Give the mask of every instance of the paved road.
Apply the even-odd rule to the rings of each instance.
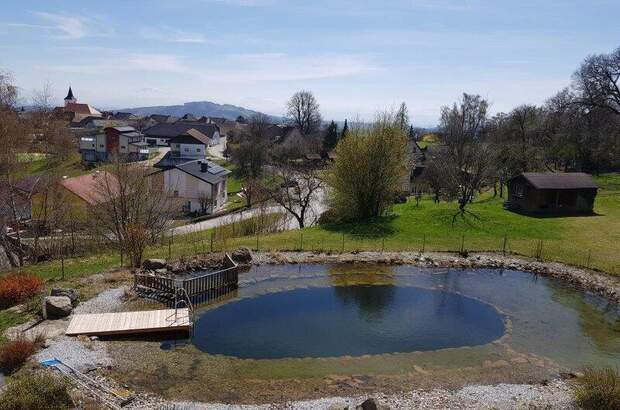
[[[181,226],[173,228],[169,231],[174,235],[179,235],[207,230],[217,227],[234,223],[249,219],[256,216],[259,216],[263,212],[264,214],[282,212],[282,208],[278,206],[271,206],[262,210],[259,208],[253,208],[239,212],[225,215],[200,222]]]
[[[258,216],[262,213],[264,214],[283,213],[287,215],[287,219],[282,227],[285,230],[294,230],[299,228],[298,221],[282,207],[278,205],[274,205],[263,208],[253,208],[236,213],[221,216],[197,223],[185,225],[173,228],[169,231],[174,235],[178,235],[203,231],[217,227],[227,225],[249,219],[253,217]],[[326,210],[325,199],[325,192],[321,189],[310,207],[311,209],[306,212],[306,225],[314,225],[317,221],[322,212]]]

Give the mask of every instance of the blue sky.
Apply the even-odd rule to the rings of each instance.
[[[298,89],[310,89],[317,95],[325,119],[372,118],[374,112],[407,102],[414,124],[425,126],[435,125],[440,107],[456,100],[462,92],[479,93],[490,100],[493,112],[506,111],[521,103],[540,103],[565,86],[582,59],[589,54],[608,52],[620,45],[620,1],[511,1],[385,0],[381,1],[213,0],[147,0],[66,1],[3,0],[0,15],[0,69],[12,73],[26,101],[46,81],[50,81],[59,105],[70,83],[79,99],[101,108],[171,104],[202,100],[235,104],[277,115],[283,115],[286,99]]]

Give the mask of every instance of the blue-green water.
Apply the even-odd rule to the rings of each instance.
[[[501,343],[517,352],[533,354],[551,359],[562,366],[578,369],[585,365],[602,366],[620,366],[620,327],[618,307],[593,294],[575,289],[561,281],[520,271],[491,269],[449,269],[363,264],[322,265],[318,264],[252,266],[250,271],[241,275],[239,291],[229,298],[205,307],[198,317],[192,342],[203,351],[241,357],[317,357],[417,351],[443,347],[483,344],[501,337],[503,325],[498,332],[498,321],[505,318],[509,324]]]
[[[243,358],[270,359],[288,357],[324,357],[421,351],[485,344],[502,337],[504,330],[503,317],[490,305],[455,293],[414,287],[401,287],[389,285],[357,285],[298,289],[263,295],[224,305],[203,314],[195,325],[194,345],[206,352]]]

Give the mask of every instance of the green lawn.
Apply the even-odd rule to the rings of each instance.
[[[503,200],[485,194],[467,208],[472,213],[451,222],[457,206],[453,202],[436,204],[429,199],[423,199],[417,207],[414,200],[404,204],[395,205],[390,215],[364,223],[328,225],[260,236],[258,247],[262,250],[320,250],[336,252],[361,250],[428,251],[458,251],[462,247],[470,251],[501,250],[507,237],[507,250],[528,256],[535,256],[542,240],[542,258],[578,265],[586,265],[589,258],[590,266],[611,273],[620,274],[620,256],[618,250],[620,239],[620,175],[615,174],[596,178],[601,187],[597,197],[594,216],[551,218],[538,218],[512,213],[502,208]],[[78,277],[120,266],[120,256],[103,252],[102,254],[65,261],[65,274],[69,277]],[[210,251],[210,231],[175,237],[169,252],[172,258],[187,257],[197,252]],[[214,242],[214,250],[231,249],[242,244],[256,249],[256,236],[229,238],[225,241],[219,237]],[[26,269],[47,279],[60,277],[60,261],[55,261],[26,267]],[[159,244],[147,249],[147,256],[169,257],[168,244]]]

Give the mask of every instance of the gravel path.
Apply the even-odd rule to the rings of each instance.
[[[473,385],[454,392],[445,390],[415,391],[399,395],[380,395],[373,396],[379,404],[392,410],[419,409],[495,409],[499,410],[540,408],[541,409],[561,409],[570,410],[579,408],[573,403],[570,394],[570,388],[566,382],[558,380],[553,382],[546,386],[538,385],[521,385],[501,384],[494,386],[481,386]],[[362,403],[367,397],[334,397],[315,400],[294,402],[278,405],[230,405],[218,403],[207,404],[182,402],[168,404],[176,410],[246,410],[255,409],[259,410],[276,409],[319,410],[335,410],[354,409]]]
[[[94,298],[80,304],[75,308],[73,313],[80,314],[100,313],[113,312],[120,310],[120,308],[123,302],[123,296],[126,288],[115,288],[104,291]]]
[[[110,366],[113,365],[113,360],[108,354],[105,343],[83,337],[78,338],[61,335],[47,340],[49,345],[34,356],[36,360],[43,360],[57,358],[75,368],[81,371],[88,371],[100,367]],[[96,297],[80,304],[74,309],[74,313],[82,314],[91,313],[101,313],[119,311],[123,301],[124,288],[115,288],[103,292]]]

